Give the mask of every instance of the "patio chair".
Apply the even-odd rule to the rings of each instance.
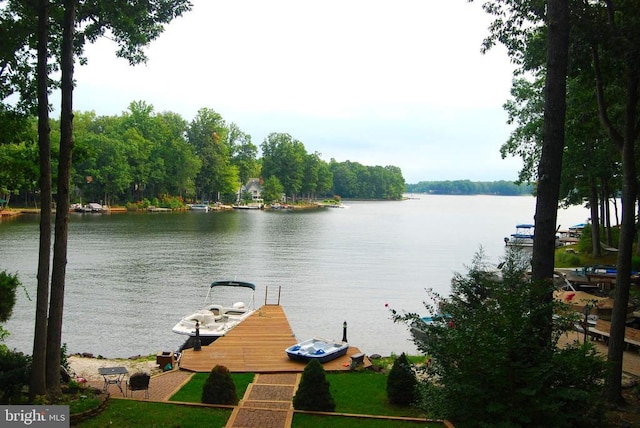
[[[127,391],[131,391],[131,397],[133,397],[133,391],[145,390],[145,398],[149,400],[149,392],[150,374],[141,372],[139,372],[130,376],[129,380],[128,380],[126,385]]]

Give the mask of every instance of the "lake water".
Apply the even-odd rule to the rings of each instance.
[[[392,323],[387,307],[422,313],[428,287],[447,296],[454,272],[463,272],[481,246],[490,262],[498,263],[505,252],[503,238],[514,232],[516,223],[534,222],[535,198],[527,197],[415,195],[418,199],[390,202],[345,201],[346,209],[318,209],[292,212],[260,211],[101,214],[71,214],[63,334],[69,352],[87,352],[108,357],[124,357],[177,349],[184,339],[170,330],[180,318],[200,307],[212,280],[234,279],[256,283],[255,306],[264,305],[267,288],[269,303],[276,303],[280,289],[280,300],[296,337],[301,340],[314,336],[341,339],[343,321],[348,321],[348,340],[367,354],[386,354],[416,351],[405,326]],[[37,216],[25,215],[0,223],[0,270],[18,274],[32,301],[20,290],[12,318],[5,326],[12,334],[6,341],[8,346],[30,354],[32,350],[39,225]],[[574,207],[557,213],[562,229],[586,221],[590,213],[583,207]]]

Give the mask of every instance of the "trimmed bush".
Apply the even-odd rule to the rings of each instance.
[[[390,403],[393,404],[406,406],[412,404],[415,400],[415,393],[417,382],[416,376],[406,355],[403,352],[395,361],[387,379],[387,396]]]
[[[298,389],[293,399],[293,405],[296,410],[303,410],[333,412],[335,409],[335,403],[330,391],[330,385],[326,378],[325,372],[320,362],[316,360],[311,360],[304,369]]]
[[[216,365],[211,371],[203,387],[201,403],[214,404],[236,405],[239,401],[237,395],[235,385],[231,377],[229,370],[224,366]]]

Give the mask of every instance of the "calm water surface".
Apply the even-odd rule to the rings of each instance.
[[[535,200],[530,197],[456,196],[417,195],[420,199],[391,202],[346,202],[347,209],[322,209],[300,212],[234,211],[215,213],[135,213],[104,215],[71,214],[63,336],[69,352],[89,352],[107,357],[122,357],[178,349],[183,337],[170,332],[173,325],[183,316],[200,307],[211,282],[228,278],[256,283],[255,307],[263,305],[268,291],[268,303],[276,303],[278,296],[298,340],[316,336],[341,339],[343,320],[348,322],[348,341],[366,353],[390,354],[416,351],[405,326],[392,323],[386,304],[395,309],[422,312],[427,287],[447,295],[454,272],[463,272],[481,246],[490,261],[498,263],[504,252],[503,238],[513,232],[516,223],[534,222]],[[0,223],[0,270],[18,274],[29,295],[35,300],[39,225],[37,216],[24,216]],[[35,305],[21,291],[12,317],[5,327],[12,333],[6,342],[11,347],[31,354]],[[581,206],[559,211],[559,224],[564,228],[586,221],[589,212]]]

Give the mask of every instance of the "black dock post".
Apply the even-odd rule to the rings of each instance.
[[[195,333],[196,333],[194,345],[194,351],[201,351],[201,342],[199,332],[199,323],[200,322],[196,321],[195,328]]]

